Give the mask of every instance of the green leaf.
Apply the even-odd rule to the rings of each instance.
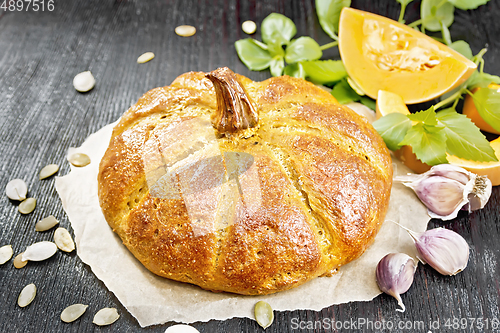
[[[331,93],[337,100],[340,104],[346,104],[350,102],[357,101],[359,101],[360,97],[350,86],[345,79],[343,79],[334,86],[331,92]]]
[[[288,76],[295,77],[305,79],[306,75],[306,74],[301,63],[293,63],[295,64],[290,64],[285,67],[284,72],[285,75],[290,75]]]
[[[272,13],[263,20],[261,27],[261,31],[262,39],[266,44],[271,45],[271,44],[280,46],[283,45],[287,45],[292,38],[296,33],[296,27],[293,21],[285,16],[281,14],[276,13]]]
[[[401,4],[401,5],[406,7],[407,5],[413,1],[414,0],[396,0],[397,2]]]
[[[332,83],[338,81],[347,76],[343,63],[339,60],[316,60],[314,61],[305,61],[301,62],[302,65],[307,77],[312,81],[318,84],[323,84]]]
[[[418,123],[409,129],[400,145],[410,145],[417,158],[423,162],[432,165],[447,163],[446,154],[446,136],[443,128],[438,128],[435,126],[430,126],[423,123]]]
[[[495,89],[485,88],[481,88],[472,95],[473,100],[476,107],[478,111],[480,116],[491,126],[498,131],[500,131],[500,93]]]
[[[270,64],[270,69],[271,75],[275,77],[283,75],[282,74],[285,66],[283,57],[277,56],[275,57],[274,57]]]
[[[452,4],[456,7],[462,10],[469,10],[474,9],[481,5],[485,4],[490,1],[488,0],[448,0],[448,2]]]
[[[457,113],[453,108],[438,111],[437,116],[438,121],[443,125],[446,136],[446,149],[448,153],[464,159],[483,162],[493,161],[497,161],[494,151],[486,138],[468,117],[462,114]]]
[[[285,55],[285,59],[287,63],[293,63],[301,61],[314,60],[321,58],[322,54],[321,48],[316,41],[309,37],[301,37],[295,40],[294,40],[287,46]]]
[[[434,109],[434,106],[433,106],[427,110],[423,111],[420,111],[406,116],[412,121],[420,122],[426,125],[436,126],[438,123],[436,117],[436,113]]]
[[[351,3],[351,0],[316,0],[316,10],[317,14],[320,24],[323,29],[331,38],[337,40],[338,38],[337,36],[340,14],[343,7],[349,7]]]
[[[447,46],[448,44],[448,46],[452,44],[450,32],[447,26],[442,22],[440,22],[442,35],[444,41]]]
[[[422,0],[421,7],[421,12],[422,26],[426,29],[432,31],[441,31],[441,23],[448,27],[453,23],[454,19],[454,7],[451,3],[441,0]]]
[[[269,67],[272,60],[272,56],[268,51],[263,49],[258,45],[250,38],[235,41],[235,47],[238,55],[241,61],[250,69],[255,71],[259,71],[265,69]]]
[[[379,119],[372,123],[373,126],[381,136],[389,149],[391,150],[395,150],[399,149],[402,145],[400,143],[405,137],[408,131],[412,128],[412,124],[406,115],[398,113],[391,113]]]
[[[493,75],[486,73],[480,73],[480,72],[476,70],[468,80],[467,83],[467,87],[468,89],[472,89],[477,87],[481,87],[482,88],[486,87],[491,83],[493,83],[500,84],[500,77],[495,75]]]
[[[266,46],[269,52],[273,58],[277,56],[280,57],[284,57],[285,53],[285,51],[281,45],[277,44],[270,44]]]
[[[364,105],[375,111],[376,109],[376,103],[373,99],[363,96],[360,97],[360,102]]]
[[[468,43],[462,40],[459,40],[454,42],[449,45],[447,45],[451,48],[464,56],[469,59],[472,59],[473,56],[472,51]]]

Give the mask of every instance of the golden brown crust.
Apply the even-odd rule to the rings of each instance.
[[[373,241],[387,211],[392,180],[391,160],[386,147],[371,125],[348,108],[339,105],[332,96],[308,82],[286,76],[258,82],[236,75],[259,114],[258,125],[242,136],[225,138],[218,135],[211,126],[210,117],[217,105],[214,87],[201,71],[180,75],[170,86],[155,89],[145,94],[122,118],[114,130],[109,147],[101,161],[99,175],[99,200],[106,220],[133,254],[153,273],[175,280],[192,283],[213,291],[225,291],[248,295],[267,294],[288,289],[325,274],[358,257]]]

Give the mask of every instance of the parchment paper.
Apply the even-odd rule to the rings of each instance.
[[[253,307],[257,301],[264,300],[270,304],[274,310],[290,310],[303,309],[320,310],[331,305],[353,301],[369,301],[381,293],[375,281],[375,269],[378,262],[385,254],[392,252],[403,252],[415,258],[416,254],[412,240],[404,230],[388,220],[396,221],[405,226],[419,232],[426,230],[429,219],[426,209],[410,189],[398,184],[393,186],[391,195],[389,211],[382,227],[373,245],[357,260],[340,268],[334,276],[317,278],[299,287],[287,291],[265,296],[243,296],[205,291],[198,287],[158,277],[144,268],[140,262],[133,257],[107,224],[100,210],[97,193],[97,177],[99,163],[107,148],[115,122],[90,135],[80,148],[71,148],[68,154],[79,152],[87,154],[91,159],[91,164],[82,168],[73,167],[68,175],[56,178],[56,188],[74,230],[77,253],[83,262],[89,265],[95,274],[120,301],[137,320],[142,327],[173,321],[189,323],[214,319],[222,320],[234,317],[244,317],[253,318]],[[410,171],[396,160],[393,164],[395,174],[405,174]]]

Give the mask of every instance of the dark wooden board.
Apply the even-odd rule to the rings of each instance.
[[[28,183],[30,196],[38,198],[38,207],[31,215],[23,216],[17,212],[17,204],[0,195],[0,245],[12,244],[16,255],[32,242],[51,239],[53,232],[36,233],[34,223],[51,213],[59,218],[63,227],[71,228],[54,188],[54,178],[38,181],[38,171],[48,163],[61,164],[60,176],[70,171],[65,157],[68,147],[80,145],[88,135],[116,119],[148,89],[169,84],[178,75],[191,70],[209,71],[224,65],[255,80],[269,78],[269,71],[251,72],[238,60],[233,43],[247,36],[239,29],[242,22],[250,18],[259,24],[270,12],[279,12],[293,19],[297,26],[298,36],[309,35],[323,45],[331,41],[319,26],[313,0],[224,1],[220,0],[108,1],[72,1],[54,0],[54,11],[0,11],[0,187],[3,191],[9,179],[22,178]],[[470,262],[466,270],[454,277],[441,276],[427,266],[418,266],[413,287],[403,296],[408,310],[403,314],[395,311],[397,304],[390,296],[382,295],[370,302],[356,302],[332,306],[321,311],[275,312],[275,323],[265,332],[390,331],[375,325],[408,324],[414,329],[394,331],[437,332],[461,331],[452,327],[446,328],[444,323],[468,323],[467,332],[492,332],[492,321],[500,319],[499,307],[500,297],[498,261],[500,257],[500,188],[496,187],[486,208],[468,215],[462,212],[457,219],[447,222],[432,221],[430,227],[444,226],[462,234],[471,246]],[[141,330],[137,322],[76,255],[59,252],[46,262],[32,263],[20,270],[14,268],[11,261],[0,267],[0,332],[135,332]],[[451,31],[453,40],[462,39],[470,41],[474,54],[487,45],[489,50],[485,56],[486,71],[500,76],[500,1],[494,0],[474,11],[457,11]],[[250,318],[192,324],[201,332],[258,332],[262,329]],[[394,18],[399,16],[399,6],[395,0],[353,1],[352,6]],[[92,316],[98,309],[109,306],[117,308],[122,317],[111,326],[99,328],[92,323]],[[77,93],[72,86],[73,75],[90,69],[98,81],[95,89],[85,94]],[[80,302],[90,305],[87,314],[72,324],[61,323],[59,313],[68,305]],[[35,301],[23,310],[16,305],[19,292],[27,283],[35,283],[39,290]],[[174,35],[174,27],[190,23],[198,28],[197,34],[189,39]],[[418,18],[419,0],[408,5],[406,18],[410,22]],[[140,66],[136,64],[137,57],[148,50],[157,54],[153,61]],[[162,332],[173,323],[142,329],[151,332]],[[372,323],[374,330],[363,326],[351,327],[350,322],[359,323],[360,319]],[[298,324],[307,325],[307,321],[317,321],[316,329],[299,329]],[[338,59],[338,50],[325,51],[325,57]],[[328,324],[344,322],[342,329],[329,329]],[[428,324],[439,320],[440,329],[431,329]],[[424,322],[425,328],[415,330],[414,323]],[[483,327],[476,321],[483,320]]]

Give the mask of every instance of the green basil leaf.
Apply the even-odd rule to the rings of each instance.
[[[271,75],[275,77],[283,75],[282,74],[285,66],[283,57],[277,56],[278,57],[274,57],[270,64],[270,69]]]
[[[427,110],[423,111],[420,111],[406,116],[412,121],[420,122],[426,125],[436,126],[438,124],[436,116],[436,113],[434,109],[434,106],[433,106]]]
[[[422,24],[425,29],[432,31],[440,31],[442,22],[447,28],[453,23],[454,19],[454,7],[451,3],[440,0],[422,0],[421,7],[421,14]]]
[[[468,117],[458,113],[452,108],[437,112],[437,120],[443,125],[446,136],[446,149],[448,153],[464,159],[483,162],[497,161],[494,151],[486,138]]]
[[[322,54],[321,48],[316,41],[309,37],[301,37],[295,40],[294,40],[287,46],[285,55],[285,59],[287,63],[293,63],[301,61],[314,60],[321,58]]]
[[[318,84],[325,84],[332,83],[338,81],[347,76],[347,73],[343,64],[341,60],[316,60],[314,61],[305,61],[301,62],[304,70],[309,80]]]
[[[451,48],[464,56],[469,59],[472,59],[473,56],[472,51],[468,43],[462,40],[459,40],[447,45]]]
[[[400,145],[408,145],[412,147],[412,150],[421,161],[430,165],[442,164],[443,163],[448,163],[446,157],[446,138],[445,131],[441,128],[434,126],[425,125],[424,123],[418,123],[409,129]]]
[[[375,111],[376,109],[376,103],[373,99],[363,96],[361,96],[360,99],[360,101],[362,104]]]
[[[490,1],[488,0],[447,0],[456,7],[462,10],[469,10],[474,9],[481,5],[485,4]]]
[[[290,64],[285,67],[284,72],[285,75],[290,75],[288,76],[295,77],[305,79],[306,75],[306,74],[301,63],[293,63],[295,64]]]
[[[241,61],[250,69],[255,71],[259,71],[268,68],[273,58],[268,51],[263,49],[258,45],[250,38],[235,41],[235,47],[238,55]]]
[[[285,53],[285,51],[281,45],[277,44],[270,44],[266,46],[269,52],[273,58],[277,56],[280,57],[284,57]]]
[[[343,79],[334,86],[331,92],[331,93],[337,100],[340,104],[346,104],[350,102],[356,102],[360,100],[360,96],[352,89],[345,79]]]
[[[316,0],[316,10],[317,14],[320,24],[323,29],[331,38],[337,40],[338,38],[337,36],[340,14],[343,7],[349,7],[351,3],[351,0]]]
[[[272,44],[280,46],[283,45],[287,45],[292,38],[296,33],[296,27],[293,21],[287,17],[281,14],[276,13],[272,13],[263,20],[261,27],[261,33],[262,39],[266,44],[270,45]]]
[[[467,87],[468,89],[472,89],[477,87],[481,87],[482,88],[486,87],[491,83],[493,83],[500,84],[500,77],[495,75],[493,75],[486,73],[481,73],[476,70],[467,81]]]
[[[472,95],[474,103],[478,111],[480,116],[491,126],[498,131],[500,131],[500,93],[495,89],[485,88],[481,88]]]
[[[395,150],[399,149],[402,145],[400,143],[405,137],[408,131],[412,128],[412,124],[406,115],[398,113],[391,113],[379,119],[372,123],[372,124],[376,131],[380,134],[387,146],[391,150]]]

